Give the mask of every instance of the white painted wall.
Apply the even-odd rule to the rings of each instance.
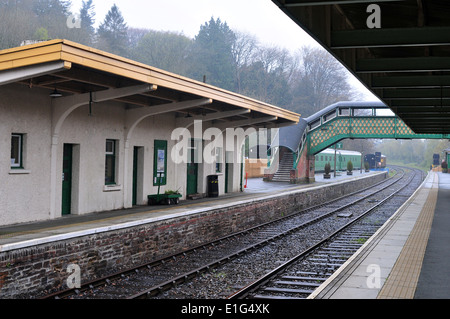
[[[141,147],[139,155],[141,162],[139,171],[142,175],[138,184],[138,205],[146,205],[147,195],[157,193],[157,186],[153,186],[153,174],[154,140],[168,140],[168,150],[167,185],[161,187],[161,191],[179,189],[182,194],[186,193],[187,164],[176,164],[171,161],[171,150],[177,142],[170,139],[177,122],[173,113],[148,117],[139,123],[130,136],[128,149],[125,144],[126,120],[127,111],[124,104],[113,102],[105,102],[93,104],[93,114],[89,117],[88,106],[82,106],[73,111],[65,120],[58,135],[54,163],[54,193],[52,197],[52,160],[52,101],[47,90],[14,84],[0,87],[0,226],[26,222],[44,220],[61,217],[62,176],[63,144],[74,144],[73,164],[72,213],[80,215],[95,212],[113,210],[132,206],[133,150],[135,146]],[[116,177],[117,185],[113,187],[104,187],[105,153],[106,139],[118,140],[118,151]],[[11,133],[20,133],[25,134],[24,158],[25,168],[19,171],[10,169]],[[216,174],[215,164],[201,163],[199,167],[198,192],[207,193],[207,175]],[[230,171],[234,174],[229,178],[229,192],[240,192],[240,164],[236,164]],[[219,187],[220,195],[224,194],[225,180],[225,165],[219,177]],[[241,157],[240,148],[235,157]]]
[[[9,85],[0,88],[0,225],[12,224],[27,221],[44,220],[49,218],[50,204],[49,198],[50,186],[49,172],[51,167],[49,158],[51,141],[50,129],[51,125],[50,108],[50,98],[41,94],[36,90],[30,90],[23,86],[15,86]],[[24,170],[20,171],[11,169],[10,161],[11,147],[11,133],[25,133]]]

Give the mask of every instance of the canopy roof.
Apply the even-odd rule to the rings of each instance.
[[[272,0],[283,11],[334,56],[370,90],[384,102],[416,133],[450,133],[450,1],[445,0]],[[381,24],[381,28],[371,28],[377,19]],[[375,8],[372,4],[378,5],[379,11]]]
[[[175,111],[167,107],[167,112],[176,112],[178,117],[183,117],[187,116],[212,121],[220,127],[255,126],[277,127],[296,124],[299,120],[300,115],[290,111],[197,81],[165,71],[115,55],[66,40],[53,40],[30,45],[0,51],[0,86],[12,83],[20,83],[31,88],[36,87],[49,90],[49,95],[54,89],[66,96],[74,96],[94,92],[103,92],[125,88],[133,88],[148,84],[150,89],[134,91],[130,89],[130,95],[123,94],[113,99],[127,104],[127,108],[149,108],[176,103],[191,101],[204,101],[201,106],[187,103],[177,107]],[[160,106],[157,111],[162,114]]]

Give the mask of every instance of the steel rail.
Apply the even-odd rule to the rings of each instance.
[[[318,217],[279,233],[269,238],[262,240],[236,252],[223,257],[196,269],[178,276],[165,282],[159,284],[129,297],[126,299],[143,299],[157,295],[162,292],[169,289],[174,286],[207,271],[208,271],[222,264],[265,245],[278,239],[288,236],[294,232],[318,222],[337,213],[338,212],[358,203],[377,193],[378,192],[374,192],[335,209]],[[383,189],[385,189],[400,181],[401,178],[386,185]]]
[[[133,268],[122,271],[90,281],[83,283],[80,288],[72,289],[68,289],[43,296],[39,299],[63,299],[97,287],[109,284],[115,280],[120,279],[137,272],[142,269],[154,267],[181,256],[185,256],[196,251],[206,247],[213,246],[224,241],[256,231],[265,227],[291,219],[304,213],[312,211],[369,190],[389,181],[392,182],[383,187],[386,188],[398,182],[401,178],[394,180],[394,177],[398,175],[397,170],[395,175],[368,187],[320,204],[308,207],[290,215],[284,216],[268,222],[228,235],[207,243],[201,244],[183,251],[170,255],[162,257],[156,260],[133,267]],[[248,251],[260,247],[266,243],[259,242],[258,243],[227,256],[182,275],[148,289],[154,291],[161,290],[162,287],[166,287],[177,284],[190,278],[195,275],[221,264],[226,261],[239,256]],[[341,210],[366,198],[374,195],[377,191],[342,207],[339,207],[336,211]],[[153,294],[146,291],[130,297],[129,299],[139,298],[140,295],[149,295]],[[285,235],[276,235],[264,242],[270,242]],[[296,230],[294,229],[286,230],[286,235]],[[319,216],[317,221],[326,217]],[[301,225],[298,227],[304,227],[308,225]],[[306,223],[312,223],[311,221]]]
[[[367,210],[359,216],[337,230],[329,236],[310,247],[297,255],[278,267],[274,269],[250,284],[233,294],[226,299],[243,299],[250,294],[255,292],[261,287],[265,285],[283,272],[288,268],[300,260],[313,252],[322,246],[330,242],[335,237],[365,217],[373,211],[381,206],[390,199],[409,185],[409,184],[418,172],[411,176],[404,186],[397,190],[387,197]]]

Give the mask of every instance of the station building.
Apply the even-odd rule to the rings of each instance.
[[[179,191],[184,199],[191,195],[205,195],[208,190],[208,176],[216,175],[219,183],[219,196],[227,192],[241,192],[244,172],[242,138],[238,133],[250,128],[270,129],[295,124],[300,120],[298,114],[231,92],[124,58],[65,40],[54,40],[0,51],[0,226],[28,222],[55,219],[65,215],[78,215],[146,205],[148,195],[170,190]]]

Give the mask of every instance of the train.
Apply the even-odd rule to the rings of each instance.
[[[440,155],[438,154],[433,154],[433,165],[435,166],[439,166],[441,164],[440,161]]]
[[[374,154],[366,154],[364,157],[364,162],[367,162],[369,165],[369,169],[386,168],[387,162],[387,157],[379,152],[375,152]]]
[[[336,150],[337,159],[336,162],[336,171],[343,171],[347,170],[347,164],[350,160],[352,162],[354,170],[359,170],[361,167],[361,153],[354,151],[340,150]],[[331,171],[334,171],[334,162],[335,150],[330,148],[323,151],[315,155],[315,172],[323,172],[326,163],[330,163],[331,167]]]

